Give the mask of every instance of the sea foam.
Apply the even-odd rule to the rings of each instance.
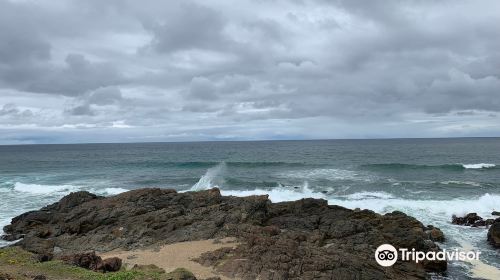
[[[206,172],[199,180],[196,184],[192,186],[190,190],[195,191],[204,190],[209,189],[215,187],[220,187],[220,186],[224,181],[224,172],[225,174],[227,168],[225,162],[222,162],[217,165],[213,167],[208,169]]]
[[[315,168],[317,169],[296,170],[288,171],[278,175],[278,177],[283,178],[289,178],[312,179],[325,179],[333,181],[342,180],[370,181],[366,176],[361,176],[356,172],[349,170],[338,169],[330,168]]]
[[[101,193],[105,195],[116,195],[125,192],[129,191],[128,189],[120,188],[106,188],[102,190],[96,190],[96,192]]]
[[[274,188],[266,190],[265,189],[243,190],[221,190],[222,195],[241,196],[239,197],[254,195],[268,195],[270,200],[274,202],[292,201],[297,200],[304,198],[308,198],[327,199],[326,195],[322,193],[315,192],[309,188],[308,182],[305,182],[303,186],[297,187],[284,187]]]
[[[20,192],[35,194],[40,194],[61,193],[73,191],[78,189],[79,187],[71,185],[52,185],[32,184],[28,184],[17,182],[14,185],[14,190]]]
[[[462,164],[462,166],[466,169],[482,169],[493,168],[497,166],[495,164],[487,163],[479,163],[475,164]]]
[[[265,189],[243,190],[239,191],[235,190],[222,190],[223,195],[243,196],[256,195],[269,195],[269,199],[274,202],[292,201],[308,197],[327,199],[330,205],[339,205],[348,208],[355,209],[353,208],[369,209],[381,213],[385,213],[397,210],[407,210],[408,212],[419,211],[424,211],[436,215],[450,217],[455,214],[460,216],[470,212],[476,212],[480,215],[487,216],[494,210],[498,210],[498,203],[500,200],[500,195],[492,194],[485,194],[481,196],[468,199],[434,200],[416,200],[397,198],[388,193],[382,192],[361,192],[345,195],[327,195],[323,193],[312,190],[306,183],[302,188],[298,189],[282,187],[269,189]]]

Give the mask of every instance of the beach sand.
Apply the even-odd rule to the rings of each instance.
[[[472,260],[468,261],[472,266],[470,271],[472,277],[480,279],[491,280],[496,280],[500,279],[500,270],[495,267],[484,262],[480,260]],[[464,251],[479,251],[471,244],[463,240],[459,240],[459,244],[460,243]]]
[[[153,249],[149,249],[126,251],[113,251],[101,254],[99,255],[103,258],[114,257],[118,257],[122,259],[124,264],[127,268],[132,268],[135,264],[144,265],[153,264],[163,269],[167,272],[171,272],[177,268],[184,268],[192,272],[198,279],[202,279],[212,277],[219,277],[222,279],[231,279],[215,272],[212,268],[203,266],[191,260],[198,257],[203,253],[216,250],[225,247],[233,247],[238,245],[233,237],[217,240],[211,239],[207,240],[183,242],[166,245]]]

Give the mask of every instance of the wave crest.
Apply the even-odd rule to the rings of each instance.
[[[394,163],[383,163],[381,164],[369,164],[361,165],[362,168],[367,169],[379,171],[382,170],[382,171],[401,170],[426,170],[439,169],[447,171],[463,171],[469,169],[481,170],[490,169],[496,169],[499,167],[495,164],[489,163],[465,164],[450,164],[432,165],[416,164]]]
[[[495,164],[487,163],[479,163],[477,164],[463,164],[462,166],[466,169],[482,169],[495,168],[496,166]]]
[[[220,163],[216,166],[208,169],[206,172],[199,180],[196,184],[192,186],[190,190],[195,191],[197,191],[209,189],[215,187],[220,187],[220,185],[224,183],[224,174],[226,171],[226,164],[227,163],[224,162]]]
[[[74,191],[79,189],[79,187],[72,185],[50,185],[32,184],[28,184],[17,182],[14,185],[14,190],[20,192],[35,194],[41,194],[60,193],[64,193]]]

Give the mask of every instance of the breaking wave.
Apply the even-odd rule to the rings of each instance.
[[[122,188],[106,188],[104,189],[99,189],[95,190],[95,192],[100,194],[107,195],[116,195],[130,190]]]
[[[284,187],[286,186],[265,190],[267,189],[241,190],[221,190],[222,195],[238,196],[240,197],[254,195],[268,195],[270,200],[273,202],[278,202],[299,200],[303,198],[308,198],[327,199],[326,195],[322,193],[316,192],[310,189],[308,183],[304,182],[303,186],[293,187]]]
[[[350,180],[357,181],[364,181],[368,182],[372,180],[370,176],[363,174],[350,170],[339,169],[329,168],[315,168],[317,169],[300,170],[296,170],[288,171],[278,175],[278,177],[283,178],[297,178],[306,180],[309,179],[326,179],[332,181]]]
[[[395,210],[407,210],[408,213],[416,213],[416,211],[420,211],[424,213],[432,213],[441,219],[444,214],[447,218],[453,215],[464,215],[471,212],[476,212],[480,215],[489,216],[492,211],[499,209],[498,203],[500,200],[500,195],[494,194],[485,194],[481,196],[469,199],[435,200],[425,200],[397,198],[391,194],[383,192],[360,192],[344,195],[330,195],[312,190],[306,182],[301,188],[296,188],[284,187],[268,189],[240,190],[221,190],[223,195],[243,196],[256,195],[269,195],[269,199],[274,202],[292,201],[304,198],[317,198],[326,199],[330,205],[339,205],[348,208],[355,209],[353,208],[369,209],[381,213],[391,212]]]
[[[195,191],[204,190],[209,189],[215,187],[220,187],[224,181],[224,174],[226,171],[227,167],[225,162],[222,162],[215,166],[216,167],[209,168],[206,172],[199,180],[196,184],[192,186],[190,190]]]
[[[382,164],[369,164],[361,165],[361,168],[366,169],[378,171],[382,171],[403,170],[425,170],[438,169],[448,171],[463,171],[469,169],[479,170],[494,169],[498,169],[497,165],[490,163],[465,164],[453,164],[431,165],[408,164],[400,163],[384,163]]]
[[[26,193],[35,194],[40,194],[63,193],[68,193],[72,191],[75,191],[79,189],[79,187],[72,185],[50,185],[32,184],[28,184],[17,182],[14,185],[14,191],[22,192]]]
[[[477,164],[463,164],[462,166],[466,169],[482,169],[495,168],[496,166],[495,164],[487,163],[479,163]]]

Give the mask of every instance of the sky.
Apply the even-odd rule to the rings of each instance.
[[[69,0],[12,1],[0,0],[0,144],[192,141],[223,140],[310,139],[500,136],[500,1],[454,1],[268,0],[168,0],[91,0],[87,1]]]

